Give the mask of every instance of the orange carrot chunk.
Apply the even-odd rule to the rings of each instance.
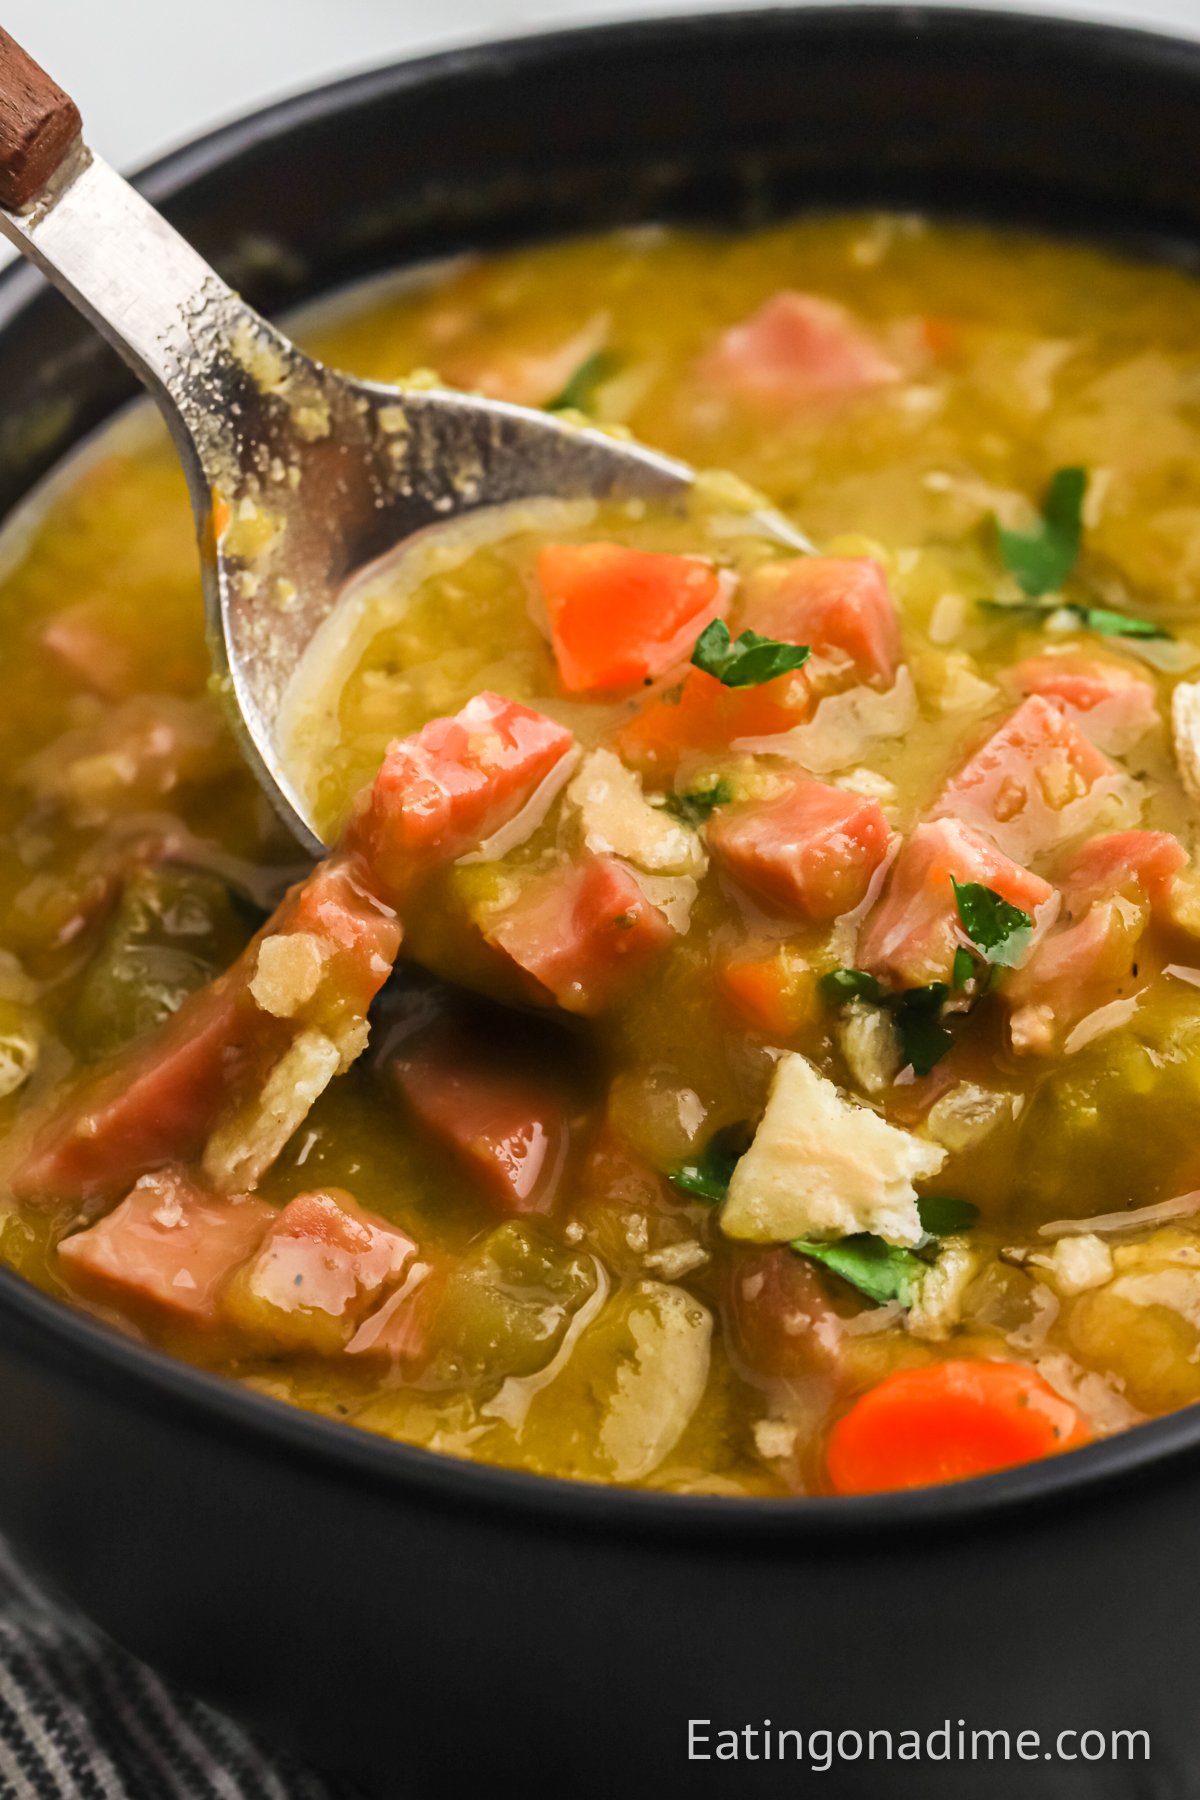
[[[844,1495],[906,1490],[978,1476],[1080,1446],[1091,1436],[1078,1412],[1030,1368],[1017,1364],[963,1359],[898,1371],[865,1394],[834,1426],[827,1451],[827,1470],[834,1491]]]
[[[643,552],[607,542],[579,545],[561,544],[544,546],[537,559],[537,578],[544,598],[560,681],[566,692],[608,691],[631,687],[688,660],[697,635],[722,609],[722,586],[717,572],[705,561],[689,556]]]

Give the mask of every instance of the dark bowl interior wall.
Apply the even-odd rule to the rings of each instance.
[[[686,1719],[928,1731],[944,1719],[1012,1730],[1147,1727],[1154,1747],[1150,1768],[1104,1763],[849,1764],[818,1778],[830,1796],[1075,1800],[1196,1794],[1200,1731],[1193,1695],[1200,1631],[1191,1567],[1200,1494],[1200,1418],[1184,1414],[1063,1462],[900,1502],[729,1505],[565,1487],[455,1464],[337,1429],[147,1353],[0,1274],[0,1527],[99,1622],[145,1657],[382,1792],[425,1800],[525,1787],[574,1795],[791,1794],[815,1775],[793,1764],[687,1764]],[[1123,31],[965,13],[803,8],[537,38],[373,73],[276,107],[165,160],[142,183],[188,236],[257,303],[273,311],[387,266],[467,248],[651,217],[753,222],[801,208],[862,203],[951,210],[1107,236],[1193,261],[1200,245],[1200,50]],[[132,381],[63,303],[20,269],[0,278],[0,509],[7,509],[72,442],[130,396]]]

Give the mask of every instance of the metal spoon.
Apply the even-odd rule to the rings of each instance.
[[[9,36],[0,30],[0,229],[116,348],[154,395],[170,428],[187,475],[198,532],[212,657],[243,751],[282,816],[306,848],[319,851],[322,841],[284,761],[280,724],[282,699],[300,658],[354,573],[414,534],[476,509],[533,497],[680,500],[694,482],[693,471],[678,461],[545,413],[454,392],[395,388],[353,379],[313,361],[239,298],[144,198],[84,145],[78,108]],[[759,513],[754,527],[794,551],[812,547],[778,514]]]

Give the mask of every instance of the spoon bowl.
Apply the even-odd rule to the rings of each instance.
[[[210,645],[216,678],[240,746],[280,815],[306,849],[318,854],[324,843],[287,757],[287,692],[305,652],[359,571],[416,536],[476,510],[537,498],[685,504],[696,475],[686,464],[569,418],[444,389],[362,382],[311,359],[235,293],[143,197],[85,145],[76,105],[6,33],[0,31],[0,230],[84,313],[155,395],[186,471],[199,539]],[[806,552],[812,545],[781,516],[764,507],[747,524],[785,549]]]

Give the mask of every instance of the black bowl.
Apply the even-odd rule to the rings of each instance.
[[[164,1671],[377,1792],[429,1799],[499,1791],[506,1780],[575,1795],[794,1794],[808,1777],[830,1796],[1184,1796],[1200,1792],[1200,1725],[1194,1695],[1200,1628],[1192,1566],[1200,1501],[1200,1411],[1185,1412],[1069,1457],[973,1483],[894,1498],[790,1503],[661,1496],[536,1480],[441,1459],[299,1413],[151,1352],[0,1272],[0,1524],[21,1552],[115,1638]],[[650,217],[753,222],[798,208],[858,203],[949,210],[1113,239],[1188,261],[1200,250],[1200,47],[1117,29],[902,7],[738,14],[540,37],[409,63],[286,102],[160,162],[141,184],[203,252],[263,307],[289,305],[377,269],[460,249]],[[9,508],[72,443],[129,397],[130,379],[64,304],[23,268],[0,279],[0,508]],[[754,1727],[801,1731],[765,1759]],[[846,1732],[841,1759],[825,1770],[823,1732]],[[719,1730],[739,1732],[739,1761],[717,1757]]]

